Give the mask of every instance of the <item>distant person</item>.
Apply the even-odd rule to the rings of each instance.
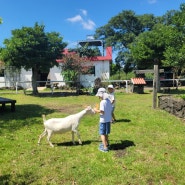
[[[108,92],[109,98],[112,104],[112,123],[116,122],[115,114],[114,113],[116,102],[114,90],[114,88],[112,84],[111,84],[109,85],[108,86]]]
[[[100,102],[99,107],[97,107],[94,109],[96,113],[98,113],[100,114],[99,125],[99,132],[102,142],[99,147],[99,150],[103,152],[108,152],[109,150],[108,145],[109,147],[109,142],[108,135],[110,134],[111,126],[111,122],[110,124],[112,117],[112,105],[109,98],[105,88],[99,88],[97,93],[96,96],[98,96],[100,100]]]

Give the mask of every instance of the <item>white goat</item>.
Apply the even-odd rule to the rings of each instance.
[[[54,147],[50,140],[52,134],[56,133],[61,134],[59,133],[64,133],[70,131],[72,131],[72,140],[73,144],[75,144],[74,139],[74,133],[76,133],[78,137],[79,143],[80,144],[82,144],[79,132],[78,131],[78,127],[81,119],[85,114],[90,113],[95,113],[94,109],[91,108],[91,106],[88,106],[88,107],[81,111],[81,112],[71,115],[68,116],[63,118],[53,118],[46,120],[45,115],[42,115],[45,129],[43,133],[40,136],[38,142],[39,145],[41,140],[47,133],[47,139],[51,147]]]

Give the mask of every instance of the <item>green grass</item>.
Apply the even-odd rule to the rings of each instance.
[[[20,94],[6,93],[0,93],[0,96],[17,100],[15,113],[10,112],[10,106],[6,106],[6,111],[0,113],[0,184],[5,185],[21,185],[25,184],[38,185],[74,185],[110,185],[156,185],[160,184],[167,185],[183,185],[185,181],[185,126],[184,121],[166,112],[159,109],[152,109],[152,93],[138,94],[133,94],[121,92],[116,92],[117,103],[115,112],[118,122],[112,125],[110,137],[111,150],[107,153],[103,153],[98,150],[99,143],[98,126],[98,122],[99,118],[98,114],[94,115],[86,115],[81,121],[79,128],[83,145],[76,144],[74,147],[71,141],[71,133],[66,133],[62,135],[54,135],[51,139],[55,146],[52,149],[44,137],[39,146],[37,144],[38,138],[43,130],[43,125],[41,115],[46,114],[47,118],[56,117],[60,117],[80,111],[87,105],[94,105],[100,101],[94,96],[75,96],[57,97],[53,96],[41,97],[35,97],[21,93]],[[74,140],[78,141],[76,135]]]

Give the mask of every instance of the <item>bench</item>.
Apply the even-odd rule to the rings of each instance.
[[[2,104],[2,110],[6,109],[5,108],[5,104],[6,104],[10,103],[11,105],[11,111],[14,112],[15,110],[15,106],[16,100],[9,99],[0,97],[0,104]]]

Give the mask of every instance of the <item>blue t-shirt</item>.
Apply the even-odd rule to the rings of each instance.
[[[109,99],[107,98],[108,99],[101,100],[100,105],[100,111],[104,111],[104,114],[101,114],[100,112],[100,123],[111,122],[112,118],[112,113],[111,115],[112,111],[112,105]]]

